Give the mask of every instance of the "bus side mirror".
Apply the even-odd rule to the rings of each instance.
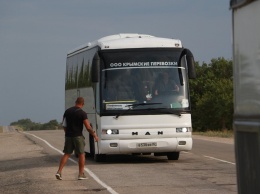
[[[186,58],[188,69],[188,76],[190,79],[194,79],[196,78],[195,63],[193,55],[189,49],[185,49],[186,51]]]
[[[94,57],[92,62],[91,75],[92,82],[96,83],[97,82],[99,81],[100,69],[100,58],[97,52],[96,53]]]

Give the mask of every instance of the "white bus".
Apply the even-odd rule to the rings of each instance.
[[[92,136],[84,132],[86,143],[85,152],[93,155],[96,161],[100,161],[104,160],[106,155],[117,154],[154,154],[154,156],[167,156],[169,160],[178,160],[180,151],[188,151],[192,149],[192,132],[191,111],[188,82],[188,78],[195,78],[195,68],[193,55],[189,50],[183,47],[180,40],[155,37],[150,35],[140,34],[118,34],[105,37],[91,43],[89,43],[71,51],[67,54],[66,71],[65,96],[65,107],[66,109],[74,105],[75,99],[79,96],[85,97],[85,105],[84,110],[87,112],[90,123],[100,139],[95,143]],[[162,85],[168,74],[168,86],[162,86]]]

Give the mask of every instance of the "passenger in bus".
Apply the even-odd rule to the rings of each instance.
[[[155,83],[154,91],[154,95],[158,95],[165,94],[171,92],[177,92],[179,91],[179,87],[174,80],[169,79],[169,75],[168,72],[164,72],[164,73],[159,75],[157,81]]]
[[[117,99],[120,100],[132,100],[134,99],[133,82],[134,78],[130,71],[125,71],[120,74],[116,80],[117,80],[116,93],[117,91]]]
[[[147,100],[146,96],[149,92],[149,90],[148,85],[146,81],[142,81],[142,78],[134,78],[136,79],[131,79],[133,80],[132,83],[131,87],[133,92],[134,98],[137,102],[143,102]]]
[[[108,81],[106,84],[105,88],[104,89],[104,97],[106,101],[113,101],[117,100],[117,90],[116,88],[118,87],[115,81],[116,80],[111,80],[113,81]]]

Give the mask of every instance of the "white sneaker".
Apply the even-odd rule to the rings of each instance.
[[[62,180],[62,178],[61,173],[57,172],[55,176],[56,176],[56,179],[61,180]]]
[[[84,173],[83,174],[78,176],[78,180],[83,180],[88,179]]]

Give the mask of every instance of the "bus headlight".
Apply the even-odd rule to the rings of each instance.
[[[102,132],[102,134],[112,135],[115,134],[119,134],[119,130],[117,129],[103,129]]]
[[[182,133],[191,132],[191,128],[187,127],[184,127],[180,128],[176,128],[176,132],[178,133]]]

